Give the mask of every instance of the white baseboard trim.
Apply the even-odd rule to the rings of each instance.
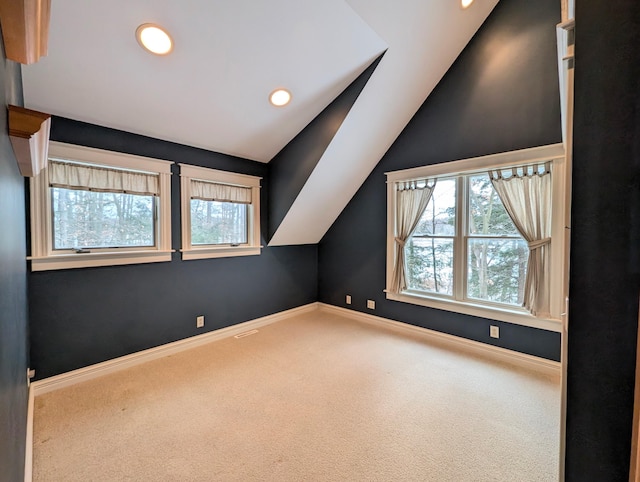
[[[561,363],[543,358],[521,353],[503,348],[451,335],[404,323],[323,303],[317,303],[322,311],[339,315],[362,322],[387,328],[397,332],[420,336],[438,344],[450,346],[497,360],[556,376],[561,376]]]
[[[25,457],[24,482],[32,482],[33,466],[33,435],[34,413],[34,391],[32,386],[29,386],[28,391],[28,404],[27,413],[26,434]]]
[[[531,369],[555,375],[560,375],[561,363],[478,342],[392,320],[331,305],[316,302],[306,305],[231,326],[103,362],[33,382],[30,387],[29,410],[31,419],[27,427],[27,437],[31,437],[27,444],[27,450],[31,447],[32,434],[33,398],[48,392],[69,386],[160,358],[242,333],[318,309],[367,323],[385,327],[392,330],[426,337],[430,341],[451,346]],[[27,465],[25,460],[25,470]]]
[[[150,361],[229,337],[305,313],[317,310],[319,304],[315,302],[306,305],[252,320],[210,332],[138,352],[40,380],[31,383],[31,390],[34,396],[38,396],[48,392],[69,386]]]

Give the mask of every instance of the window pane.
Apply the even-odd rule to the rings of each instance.
[[[437,181],[435,188],[430,201],[414,233],[416,235],[430,235],[451,236],[455,234],[455,217],[456,195],[456,183],[455,179],[443,179]]]
[[[405,253],[408,278],[407,283],[409,289],[449,295],[453,295],[453,240],[446,238],[412,238],[406,244]]]
[[[506,235],[518,235],[518,232],[505,209],[487,174],[470,176],[469,179],[469,234]]]
[[[247,215],[248,205],[236,203],[191,199],[191,241],[192,245],[239,244],[247,244]]]
[[[522,239],[479,239],[468,239],[468,266],[467,297],[472,298],[506,304],[522,305],[528,255],[527,243]]]
[[[155,221],[155,196],[114,193],[93,192],[60,188],[51,188],[53,217],[54,249],[126,247],[149,247],[155,245]]]

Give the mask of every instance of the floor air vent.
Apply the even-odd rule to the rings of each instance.
[[[251,331],[244,332],[234,336],[234,338],[238,338],[237,339],[252,335],[253,334],[258,333],[258,330],[249,330]]]

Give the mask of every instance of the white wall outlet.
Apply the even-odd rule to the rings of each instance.
[[[490,337],[495,338],[499,338],[500,336],[499,332],[499,328],[500,327],[491,325],[490,328]]]
[[[375,309],[375,301],[371,300],[367,300],[367,308],[372,309],[372,310]]]
[[[350,305],[352,302],[352,300],[351,295],[346,295],[346,304]]]
[[[200,315],[202,316],[197,316],[196,323],[197,328],[201,328],[204,327],[205,319],[204,315]]]

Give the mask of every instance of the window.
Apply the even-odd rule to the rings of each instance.
[[[459,219],[465,218],[463,225],[465,243],[463,257],[465,261],[466,275],[464,284],[465,298],[516,306],[522,306],[528,254],[527,243],[518,232],[506,211],[490,181],[488,173],[438,179],[429,203],[416,228],[406,243],[405,256],[408,273],[408,290],[454,297],[454,261]],[[466,201],[459,216],[456,209],[458,192],[462,193],[462,198]]]
[[[184,260],[232,256],[255,255],[260,254],[260,231],[259,206],[260,178],[252,176],[181,164],[182,234],[182,256]]]
[[[167,261],[171,260],[170,237],[170,162],[51,142],[49,148],[48,166],[31,180],[31,216],[32,254],[30,258],[33,271]]]
[[[565,254],[564,155],[561,144],[388,173],[387,299],[406,302],[558,331],[563,304],[562,296],[563,266]],[[509,191],[524,178],[534,178],[542,187],[543,197],[553,204],[540,207],[548,215],[540,226],[523,226],[521,218],[509,199],[518,198],[517,203],[526,203]],[[539,283],[542,288],[536,290],[530,285],[539,279],[540,266],[545,266],[550,275]],[[527,282],[527,271],[533,269],[535,275],[530,275]]]

